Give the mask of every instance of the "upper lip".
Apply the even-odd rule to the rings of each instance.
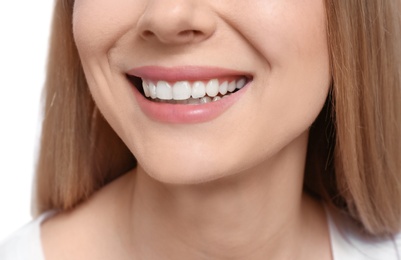
[[[172,67],[150,66],[144,66],[131,69],[127,72],[128,75],[150,80],[163,80],[171,82],[182,81],[190,81],[205,80],[217,78],[228,77],[241,77],[252,78],[251,74],[246,72],[235,70],[217,67],[191,66]]]

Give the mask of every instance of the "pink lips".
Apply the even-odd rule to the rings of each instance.
[[[222,114],[234,104],[245,92],[247,88],[245,87],[238,91],[218,101],[209,103],[196,105],[177,104],[161,103],[152,101],[145,98],[134,86],[133,90],[136,98],[141,109],[146,116],[153,120],[166,123],[200,123],[210,121],[216,118]],[[207,80],[217,78],[237,77],[244,76],[249,77],[249,74],[233,70],[210,67],[195,67],[191,66],[170,68],[153,66],[146,66],[132,69],[126,73],[129,75],[151,80],[162,80],[170,82],[183,81],[188,81]]]
[[[249,77],[250,75],[246,73],[222,68],[212,67],[205,67],[187,66],[170,68],[154,66],[146,66],[132,69],[126,73],[137,77],[144,78],[152,80],[163,80],[171,82],[185,80],[189,81],[204,80],[234,76],[245,76]]]

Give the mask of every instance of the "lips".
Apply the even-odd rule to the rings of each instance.
[[[252,77],[248,74],[226,69],[206,67],[182,67],[177,68],[153,67],[142,67],[133,69],[127,72],[127,78],[134,87],[134,93],[143,112],[152,119],[158,121],[172,123],[197,123],[212,120],[221,114],[237,101],[244,91],[243,88],[251,81]]]

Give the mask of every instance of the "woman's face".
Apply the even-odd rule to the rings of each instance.
[[[139,164],[148,174],[161,181],[172,183],[196,183],[244,171],[274,158],[298,138],[305,135],[324,104],[328,92],[330,79],[326,32],[324,0],[164,0],[99,0],[95,1],[75,0],[73,27],[76,42],[90,89],[99,108],[107,120],[137,158]]]

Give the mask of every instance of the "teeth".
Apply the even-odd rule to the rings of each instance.
[[[244,79],[240,79],[236,84],[236,88],[238,89],[242,89],[245,85],[246,84],[246,80]]]
[[[149,85],[147,85],[149,84],[145,81],[142,82],[143,86],[143,89],[146,97],[150,97]]]
[[[156,89],[157,97],[158,98],[162,100],[170,100],[174,97],[173,96],[171,85],[164,81],[158,81]]]
[[[228,96],[223,96],[222,98],[218,96],[214,97],[213,99],[207,96],[200,98],[195,99],[191,98],[190,98],[186,100],[162,100],[158,98],[154,99],[153,101],[160,103],[179,104],[186,104],[193,105],[204,104],[221,100],[223,98],[225,98],[230,95],[226,95]]]
[[[225,95],[227,93],[228,89],[228,82],[226,81],[220,85],[219,88],[219,93],[223,95]]]
[[[174,100],[174,104],[188,104],[188,100]]]
[[[149,88],[149,92],[152,99],[158,98],[157,97],[156,85],[153,83],[151,82],[148,84]]]
[[[173,94],[172,98],[175,100],[185,100],[191,97],[191,87],[188,81],[180,81],[176,83],[175,83],[173,87]]]
[[[220,84],[218,79],[212,79],[207,82],[197,81],[192,83],[188,81],[179,81],[172,84],[165,81],[158,81],[155,83],[149,80],[143,80],[142,85],[145,96],[159,102],[164,102],[182,104],[198,104],[207,103],[220,100],[221,98],[226,97],[237,89],[241,89],[245,86],[247,82],[246,78],[239,78],[241,79],[230,81],[225,81]]]
[[[200,99],[200,103],[203,104],[209,103],[213,101],[212,100],[210,97],[204,97]]]
[[[215,97],[219,92],[219,83],[217,79],[214,79],[209,81],[206,86],[206,92],[209,97]]]
[[[237,82],[233,81],[229,83],[228,88],[228,92],[233,92],[236,88],[236,83]]]
[[[199,104],[200,103],[200,99],[198,99],[190,98],[189,100],[188,98],[188,103],[186,104],[194,104],[192,105]]]
[[[206,88],[204,83],[199,81],[198,81],[194,83],[192,87],[192,97],[194,98],[198,98],[202,97],[206,95]]]

